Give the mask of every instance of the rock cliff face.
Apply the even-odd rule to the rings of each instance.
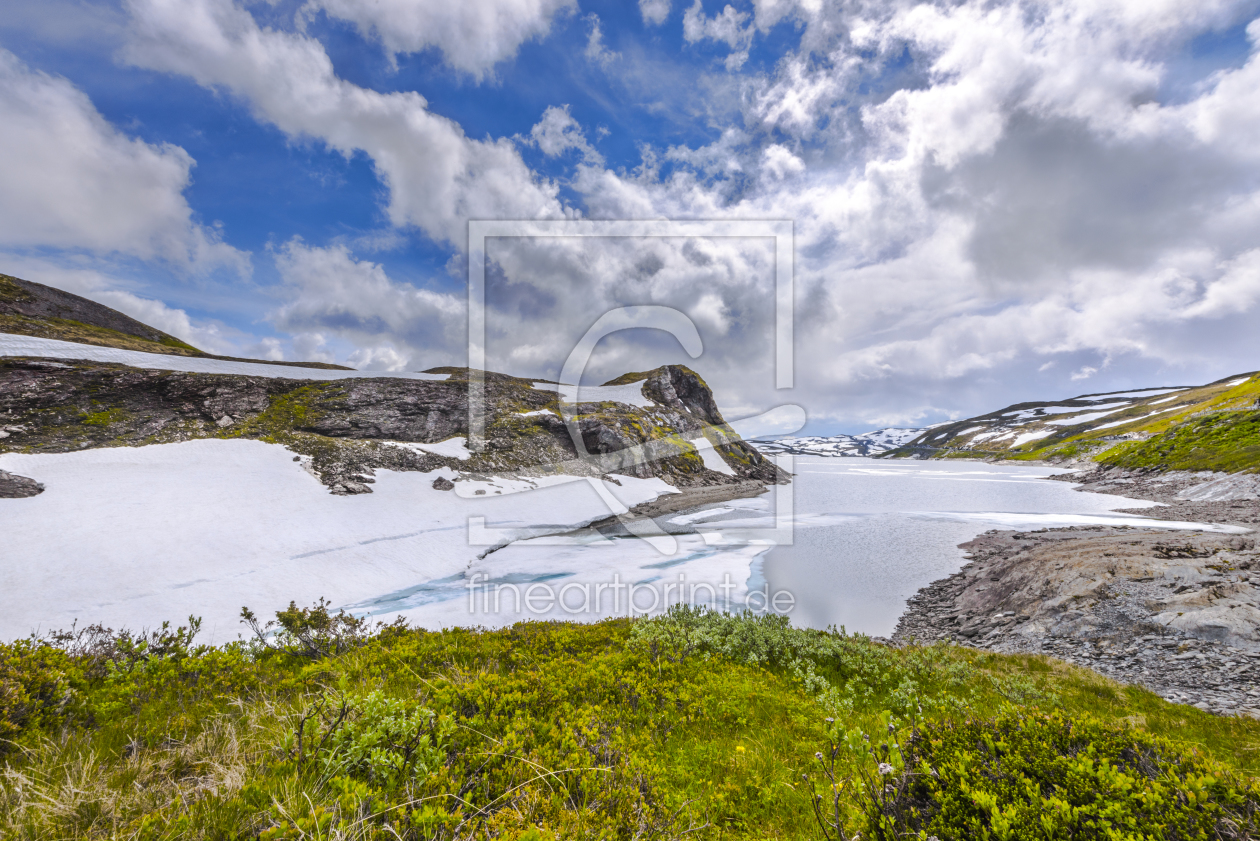
[[[365,377],[324,381],[151,370],[82,360],[0,359],[0,452],[67,452],[91,447],[147,445],[199,438],[255,438],[283,444],[335,493],[369,493],[375,468],[430,471],[444,465],[465,473],[575,473],[583,475],[618,473],[645,478],[656,476],[679,487],[724,484],[748,480],[785,481],[780,471],[726,427],[711,392],[698,375],[683,366],[666,366],[638,376],[642,406],[607,399],[566,405],[569,424],[561,415],[560,394],[534,381],[493,373],[485,374],[487,410],[484,450],[453,454],[449,442],[468,435],[469,374],[465,369],[434,369],[446,379],[422,380]],[[706,437],[731,472],[709,469],[693,442]],[[574,432],[590,456],[578,453]]]

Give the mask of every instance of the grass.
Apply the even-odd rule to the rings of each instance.
[[[158,342],[107,328],[87,324],[73,320],[47,317],[38,319],[14,314],[0,314],[0,332],[144,352],[193,356],[205,356],[203,352],[188,344],[167,335]]]
[[[995,655],[942,644],[893,650],[860,636],[794,629],[779,620],[677,611],[665,618],[593,624],[525,623],[498,631],[377,628],[332,616],[322,607],[282,611],[280,634],[218,648],[194,646],[195,626],[138,636],[101,631],[0,645],[0,837],[16,839],[103,838],[421,839],[436,838],[839,838],[818,816],[838,815],[848,837],[894,837],[879,827],[909,803],[939,838],[1108,837],[1069,815],[1070,832],[1000,834],[1002,814],[1039,809],[1056,796],[1085,816],[1102,803],[1090,793],[1105,782],[1120,812],[1204,821],[1252,802],[1251,776],[1260,773],[1260,722],[1214,717],[1045,657]],[[1027,753],[1016,775],[992,763],[1016,732],[1045,732],[1046,755]],[[906,798],[876,809],[881,756]],[[937,778],[904,764],[903,749],[933,763]],[[993,806],[956,797],[978,784]],[[1123,837],[1199,837],[1152,832]]]
[[[1226,411],[1193,418],[1147,440],[1113,448],[1096,459],[1105,465],[1137,469],[1179,470],[1204,470],[1234,472],[1255,472],[1260,470],[1260,411]]]

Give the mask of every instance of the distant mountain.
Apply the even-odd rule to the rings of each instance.
[[[891,427],[854,435],[844,434],[820,437],[786,437],[774,439],[759,439],[754,442],[760,451],[770,454],[787,453],[799,455],[850,457],[878,455],[898,448],[924,432],[924,428],[899,428]]]
[[[1253,372],[1228,377],[1202,386],[1178,386],[1084,395],[1066,400],[1022,403],[991,413],[929,428],[888,453],[889,457],[989,457],[1061,460],[1096,456],[1106,461],[1144,442],[1153,446],[1186,422],[1206,416],[1223,415],[1226,426],[1245,421],[1260,408],[1260,376]],[[1249,446],[1239,439],[1228,446]],[[1206,466],[1200,469],[1238,469]],[[1217,436],[1225,434],[1213,423]]]
[[[0,333],[21,335],[150,353],[242,361],[261,361],[218,356],[206,353],[181,340],[106,306],[71,293],[0,273]],[[325,363],[268,361],[267,364],[290,365],[340,370],[351,369]]]

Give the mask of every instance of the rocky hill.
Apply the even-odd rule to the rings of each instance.
[[[0,333],[23,335],[143,352],[218,359],[236,359],[206,353],[179,339],[94,301],[38,283],[0,274]],[[274,364],[347,370],[344,366],[315,363],[272,362]]]
[[[422,375],[346,377],[341,366],[286,363],[291,366],[339,370],[325,379],[309,370],[277,378],[271,364],[219,366],[232,373],[205,373],[205,363],[178,363],[174,357],[250,362],[205,354],[173,337],[100,304],[39,284],[0,274],[0,332],[70,342],[173,357],[169,368],[153,366],[153,356],[133,365],[91,360],[88,347],[80,359],[70,347],[65,358],[0,356],[0,452],[55,453],[98,447],[139,446],[204,438],[248,438],[285,445],[302,465],[336,494],[369,493],[375,469],[430,471],[446,465],[466,475],[558,473],[658,477],[678,487],[785,481],[787,477],[727,426],[706,383],[693,371],[680,365],[625,375],[601,387],[581,389],[487,372],[485,445],[478,453],[467,449],[469,370],[439,367]],[[8,473],[0,476],[0,497],[30,496],[43,490],[38,484]]]
[[[1135,391],[1085,395],[1061,401],[1020,403],[992,413],[932,427],[887,454],[892,457],[988,457],[1059,461],[1094,459],[1119,466],[1187,470],[1247,471],[1260,469],[1260,377],[1254,372],[1229,377],[1203,386],[1154,388]]]
[[[658,477],[678,487],[781,480],[781,472],[727,427],[704,380],[684,366],[668,366],[644,373],[640,381],[613,389],[583,389],[582,402],[571,404],[572,422],[590,457],[580,459],[568,425],[559,413],[561,396],[556,385],[487,372],[486,446],[482,452],[468,451],[468,370],[435,368],[432,380],[374,377],[315,380],[141,369],[124,365],[68,359],[4,358],[0,360],[0,452],[53,453],[96,447],[137,446],[202,438],[253,438],[284,445],[335,494],[369,493],[375,469],[431,471],[445,465],[467,474],[516,472],[534,476],[548,473],[609,474]]]

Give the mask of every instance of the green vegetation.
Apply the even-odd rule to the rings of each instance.
[[[1254,472],[1260,469],[1260,411],[1216,413],[1195,418],[1147,440],[1112,448],[1097,459],[1103,464],[1136,469],[1184,470],[1208,470],[1234,472]]]
[[[80,419],[81,424],[92,426],[100,426],[102,427],[121,422],[128,418],[128,414],[124,409],[118,408],[111,408],[103,410],[83,414]]]
[[[0,303],[24,303],[33,301],[35,298],[13,280],[16,280],[11,276],[0,274]]]
[[[33,318],[22,315],[0,313],[0,332],[144,352],[193,356],[204,356],[203,352],[188,344],[165,334],[161,340],[150,340],[112,329],[88,324],[68,319],[46,317]],[[0,289],[1,296],[4,290]]]
[[[311,425],[323,417],[325,413],[318,405],[344,396],[345,388],[338,383],[320,382],[312,385],[302,386],[285,393],[273,395],[267,408],[244,423],[220,433],[224,437],[242,437],[257,438],[272,443],[288,443],[293,433]]]
[[[138,636],[96,629],[0,645],[0,837],[16,839],[101,838],[171,839],[698,838],[1003,838],[1244,838],[1260,797],[1249,776],[1260,770],[1260,722],[1217,718],[1045,657],[995,655],[941,644],[893,650],[859,636],[792,629],[783,618],[739,617],[677,609],[663,618],[594,624],[524,623],[498,631],[420,631],[398,624],[375,628],[321,605],[288,608],[265,626],[246,611],[253,639],[217,648],[194,645],[197,623]]]
[[[1244,432],[1219,435],[1201,445],[1191,444],[1190,438],[1208,429],[1189,424],[1177,434],[1172,431],[1207,414],[1245,412],[1260,408],[1260,377],[1250,373],[1199,387],[1178,390],[1172,396],[1161,391],[1110,414],[1097,413],[1085,405],[1072,410],[1089,418],[1082,423],[1067,425],[1066,411],[1056,408],[1053,424],[1019,428],[1046,433],[1041,438],[1016,446],[1010,436],[980,437],[1000,426],[1004,415],[1039,404],[1020,404],[992,414],[954,423],[950,439],[931,445],[906,446],[888,453],[887,457],[921,456],[925,451],[933,458],[989,458],[1020,461],[1078,461],[1092,458],[1110,464],[1136,446],[1116,443],[1117,437],[1144,438],[1151,444],[1153,436],[1178,436],[1177,456],[1184,456],[1197,445],[1204,451],[1184,460],[1178,468],[1164,462],[1150,448],[1144,450],[1143,463],[1124,465],[1163,469],[1253,470],[1258,466],[1249,436]],[[939,437],[947,433],[937,429],[930,434]]]

